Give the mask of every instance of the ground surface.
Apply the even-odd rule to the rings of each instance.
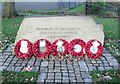
[[[11,71],[16,71],[18,72],[25,71],[27,66],[32,66],[32,71],[39,72],[39,75],[37,80],[38,84],[40,82],[68,82],[66,83],[73,82],[93,82],[93,81],[89,73],[89,71],[99,70],[99,71],[115,69],[118,69],[118,65],[119,65],[117,60],[107,52],[107,50],[104,51],[103,56],[99,59],[92,60],[90,59],[77,61],[67,62],[66,61],[62,62],[50,60],[48,61],[40,61],[40,60],[33,57],[29,59],[18,59],[16,56],[12,55],[13,47],[13,43],[11,43],[8,48],[4,51],[2,55],[3,59],[4,60],[1,60],[2,67],[4,70]]]
[[[31,65],[33,69],[31,70],[33,71],[37,71],[39,72],[39,76],[37,82],[42,81],[47,82],[55,82],[59,81],[64,82],[76,81],[76,82],[80,81],[80,82],[84,81],[89,81],[89,82],[93,81],[91,78],[91,77],[88,72],[90,71],[99,70],[99,71],[104,70],[114,69],[118,68],[118,63],[116,59],[114,58],[115,57],[119,56],[119,55],[118,51],[116,51],[119,46],[118,47],[118,43],[120,43],[120,41],[116,42],[110,40],[110,43],[106,42],[105,41],[106,46],[103,46],[108,49],[113,54],[114,54],[114,57],[112,56],[105,50],[101,59],[92,60],[88,60],[84,61],[85,60],[77,61],[76,63],[76,61],[65,63],[67,62],[65,62],[47,61],[43,62],[37,59],[33,58],[24,60],[20,59],[19,59],[15,57],[11,54],[13,48],[13,44],[9,44],[11,45],[3,52],[3,56],[0,56],[0,66],[2,66],[4,70],[13,71],[17,71],[19,72],[23,70],[28,66],[26,65]],[[104,32],[106,39],[118,39],[118,19],[112,18],[95,18],[95,19],[98,23],[102,23],[104,26]],[[19,25],[20,25],[23,19],[24,18],[16,18],[12,19],[2,19],[2,34],[6,37],[8,37],[13,40],[12,41],[13,43],[17,34],[18,28],[19,30]],[[72,12],[80,12],[80,8],[83,13],[84,7],[84,6],[82,7],[76,7],[69,10],[67,11]],[[32,14],[28,12],[22,14],[25,15],[38,15],[36,14]],[[43,63],[49,64],[43,67]],[[112,45],[116,45],[116,47],[114,46]],[[3,57],[3,61],[2,59],[1,57]],[[72,75],[68,74],[71,73]],[[66,69],[67,71],[67,72],[65,71]],[[0,70],[2,69],[1,67]],[[40,16],[39,14],[38,16]],[[1,77],[0,79],[1,81]],[[58,74],[60,75],[57,75]],[[96,77],[95,78],[96,80]]]

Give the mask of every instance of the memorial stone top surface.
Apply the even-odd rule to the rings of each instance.
[[[44,39],[42,38],[49,40],[51,43],[57,39],[62,38],[68,41],[69,43],[72,39],[77,38],[79,38],[84,40],[86,42],[92,39],[94,39],[99,40],[103,45],[104,41],[104,37],[103,26],[95,23],[95,22],[91,17],[87,16],[58,16],[54,17],[37,17],[25,18],[21,24],[15,40],[15,43],[21,39],[27,39],[31,42],[33,43],[37,40],[40,39]]]

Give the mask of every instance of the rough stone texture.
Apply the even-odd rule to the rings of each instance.
[[[34,18],[36,17],[30,18],[25,18],[22,23],[17,34],[17,36],[15,42],[15,43],[19,40],[25,38],[29,40],[29,41],[33,43],[40,38],[45,38],[51,41],[52,43],[55,39],[62,38],[63,38],[67,40],[68,42],[72,40],[73,39],[78,37],[82,39],[86,42],[87,42],[92,39],[94,38],[95,39],[99,40],[103,45],[104,41],[104,34],[102,29],[103,29],[102,25],[100,25],[96,24],[94,20],[91,17],[87,16],[59,16],[55,17],[40,17]]]
[[[2,71],[3,70],[2,67],[2,61],[3,63],[2,58],[2,54],[0,52],[0,70]]]
[[[40,73],[38,77],[37,83],[43,84],[47,82],[54,82],[61,83],[59,82],[65,83],[69,83],[70,81],[70,84],[74,82],[78,83],[83,82],[92,82],[92,80],[90,76],[89,71],[98,70],[102,71],[105,70],[117,69],[119,68],[119,64],[118,61],[105,50],[103,54],[102,58],[98,59],[90,59],[77,61],[65,62],[67,61],[58,62],[53,60],[47,61],[42,61],[36,58],[24,59],[19,59],[15,56],[12,55],[13,45],[14,44],[10,44],[8,48],[3,52],[2,59],[5,59],[1,61],[2,63],[1,67],[3,70],[14,71],[20,72],[21,71],[25,71],[27,66],[31,66],[32,67],[32,71],[35,71]],[[8,53],[7,51],[9,51],[9,55]]]
[[[40,73],[37,80],[38,84],[40,82],[44,82],[46,78],[47,74],[48,73]]]
[[[48,66],[48,61],[43,61],[42,63],[41,61],[41,66],[45,67]]]

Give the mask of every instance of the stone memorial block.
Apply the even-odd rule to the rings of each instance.
[[[25,18],[21,24],[15,40],[15,43],[21,39],[27,39],[32,43],[34,43],[36,40],[44,38],[45,39],[49,40],[51,43],[57,39],[62,38],[68,41],[69,43],[72,39],[77,38],[79,38],[85,40],[83,41],[87,42],[92,39],[94,39],[99,40],[103,45],[104,41],[104,37],[103,26],[95,23],[95,22],[91,17],[87,16],[58,16],[54,17],[37,17]]]

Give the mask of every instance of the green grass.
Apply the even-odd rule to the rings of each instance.
[[[19,12],[26,13],[30,13],[35,12],[35,13],[48,12],[58,12],[58,10],[54,10],[50,9],[51,10],[17,10],[18,14]]]
[[[112,56],[116,57],[116,58],[120,64],[120,48],[119,44],[120,46],[119,40],[114,40],[108,39],[110,40],[105,40],[104,45],[104,46],[109,52],[110,54],[111,52]]]
[[[0,42],[2,39],[2,19],[0,17]]]
[[[47,12],[51,13],[54,12],[58,12],[58,10],[21,10],[17,11],[18,14],[24,16],[44,16],[47,15],[45,16],[52,15],[54,14],[40,14],[44,12],[45,13],[49,13]]]
[[[95,19],[97,23],[99,23],[103,24],[104,28],[104,33],[106,38],[108,39],[109,38],[114,39],[118,39],[118,19],[114,18],[97,18]]]
[[[120,81],[120,71],[118,70],[108,70],[110,71],[104,70],[106,71],[91,71],[90,74],[92,76],[93,80],[96,84],[104,84],[102,83],[107,84],[111,84],[116,83],[114,84],[119,84],[120,83],[119,79]],[[97,74],[101,74],[105,76],[109,76],[108,75],[112,77],[112,79],[110,80],[100,80],[97,75]]]
[[[17,11],[19,15],[32,16],[40,16],[42,15],[38,13],[45,12],[61,12],[58,10],[17,10]],[[83,12],[84,14],[85,10],[85,4],[81,4],[75,7],[72,7],[68,9],[62,10],[65,12],[74,12],[78,13],[79,12]]]
[[[34,82],[36,82],[38,75],[38,73],[36,72],[27,72],[29,71],[21,72],[8,71],[4,71],[2,72],[3,80],[3,84],[7,84],[13,82],[15,84],[16,84],[20,82],[23,84],[27,84],[28,81],[30,84],[37,84]]]
[[[81,12],[85,12],[85,4],[81,4],[76,7],[71,8],[66,11],[68,12],[77,12],[75,13]]]
[[[116,57],[116,58],[120,64],[120,55],[119,51],[118,38],[119,40],[118,31],[118,19],[116,18],[95,18],[95,21],[98,23],[102,24],[104,29],[105,39],[104,46],[109,52],[110,53],[115,57]]]
[[[16,36],[20,25],[23,19],[24,18],[10,18],[8,19],[2,19],[2,34],[3,34],[7,37],[11,38],[13,43],[14,41]]]

